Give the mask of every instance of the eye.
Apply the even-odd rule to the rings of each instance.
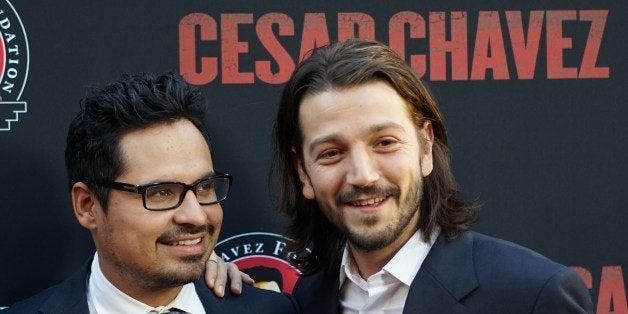
[[[376,142],[376,148],[386,150],[391,150],[397,147],[397,144],[399,144],[399,142],[397,139],[389,137],[385,137]]]
[[[318,154],[316,158],[317,161],[322,164],[329,164],[334,163],[340,159],[342,155],[342,150],[335,148],[333,149],[327,149]]]
[[[214,184],[213,180],[206,180],[201,182],[197,185],[196,190],[197,194],[204,194],[211,193],[214,189]]]
[[[165,185],[160,185],[154,186],[146,190],[145,193],[147,198],[153,200],[164,200],[169,199],[177,195],[177,187],[172,185],[167,184]]]
[[[395,143],[396,142],[391,139],[384,139],[382,140],[378,143],[380,147],[381,146],[389,146],[395,144]]]
[[[339,150],[335,149],[331,149],[325,151],[319,155],[319,158],[323,159],[327,159],[332,158],[340,154]]]

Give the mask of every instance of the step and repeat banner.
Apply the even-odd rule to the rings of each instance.
[[[117,79],[122,73],[176,71],[207,94],[210,109],[206,120],[213,135],[216,167],[231,172],[235,179],[232,193],[224,205],[224,222],[218,252],[226,261],[234,261],[282,291],[291,291],[298,274],[285,263],[285,247],[289,240],[282,235],[283,220],[274,209],[276,196],[268,181],[271,159],[271,131],[281,89],[299,60],[313,48],[347,37],[375,38],[391,46],[431,88],[443,111],[449,135],[454,174],[465,197],[478,198],[483,205],[474,230],[522,244],[578,271],[589,288],[598,313],[626,313],[626,281],[628,277],[628,210],[625,199],[628,194],[628,108],[626,104],[628,73],[628,2],[624,1],[317,1],[78,1],[36,1],[0,0],[0,234],[0,306],[10,304],[64,279],[88,259],[94,250],[89,233],[80,227],[72,214],[63,158],[66,130],[89,86]]]

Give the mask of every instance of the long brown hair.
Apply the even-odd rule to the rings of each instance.
[[[302,186],[296,169],[295,158],[302,158],[302,136],[298,118],[300,103],[304,96],[323,92],[330,89],[340,89],[379,80],[389,83],[408,104],[408,108],[418,130],[425,119],[432,121],[434,134],[433,153],[433,172],[425,178],[418,227],[423,239],[427,240],[438,226],[449,241],[465,231],[474,220],[477,206],[474,201],[463,201],[457,198],[458,191],[451,171],[446,131],[440,110],[428,89],[414,74],[409,67],[397,54],[384,44],[371,40],[351,39],[314,50],[309,57],[300,63],[283,90],[274,129],[275,151],[274,165],[279,181],[279,208],[290,220],[285,234],[295,241],[289,248],[297,254],[291,256],[296,267],[306,274],[324,270],[329,274],[332,266],[346,242],[346,236],[326,218],[315,201],[306,199],[301,195]]]

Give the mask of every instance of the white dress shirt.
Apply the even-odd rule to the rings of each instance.
[[[106,278],[102,272],[98,262],[98,255],[96,252],[91,267],[91,271],[87,288],[87,300],[90,313],[106,314],[135,313],[139,314],[154,313],[167,313],[167,310],[173,307],[193,314],[201,313],[205,313],[204,308],[197,294],[193,283],[189,283],[183,286],[176,298],[169,304],[157,307],[152,307],[134,299],[118,289]]]
[[[402,313],[410,286],[437,237],[439,232],[434,233],[429,242],[423,242],[418,231],[417,231],[382,269],[365,280],[361,277],[347,245],[345,246],[340,271],[340,302],[343,312],[347,314],[360,313]]]

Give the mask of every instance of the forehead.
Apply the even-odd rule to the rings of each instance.
[[[126,179],[130,182],[141,184],[165,180],[173,180],[185,182],[192,182],[209,171],[213,171],[213,166],[207,143],[198,129],[189,121],[184,119],[173,122],[163,123],[151,126],[147,128],[133,131],[122,136],[119,143],[123,165],[123,171],[120,179]]]
[[[359,132],[373,132],[383,128],[395,126],[410,131],[416,131],[416,127],[412,122],[408,103],[387,83],[380,80],[341,89],[331,89],[318,93],[305,96],[302,100],[299,110],[299,121],[303,137],[305,142],[310,141],[313,137],[324,136],[324,134],[335,134],[339,135]]]

